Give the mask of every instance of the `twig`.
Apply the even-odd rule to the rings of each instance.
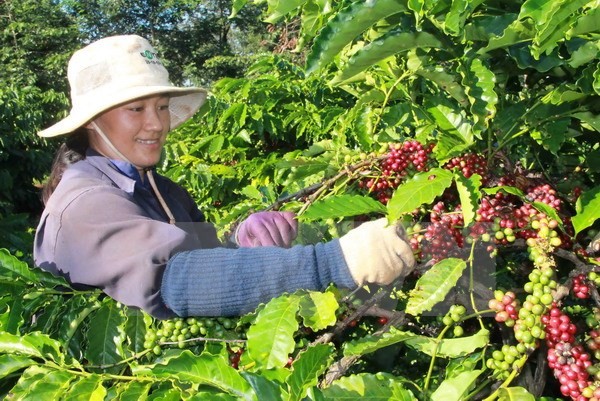
[[[247,341],[248,340],[238,339],[229,339],[201,337],[193,337],[195,338],[191,338],[180,341],[182,342],[177,341],[173,342],[172,341],[164,342],[160,342],[159,345],[178,345],[179,343],[198,342],[202,341],[209,342],[213,342],[236,343],[246,343]]]
[[[370,165],[388,156],[382,155],[363,160],[352,165],[346,166],[335,175],[320,182],[307,187],[300,190],[295,193],[284,196],[280,198],[275,202],[267,207],[265,210],[278,210],[284,204],[295,199],[301,199],[305,197],[310,196],[306,203],[298,213],[298,214],[302,214],[308,206],[312,203],[328,188],[345,175],[350,176],[358,170]]]
[[[336,323],[336,324],[332,331],[323,334],[316,339],[312,344],[325,344],[330,342],[334,337],[338,336],[346,330],[350,326],[352,322],[364,316],[372,307],[376,305],[386,296],[390,295],[390,289],[382,289],[376,293],[362,305],[344,319]]]
[[[345,356],[331,365],[327,371],[324,378],[320,383],[320,387],[326,387],[344,375],[350,367],[360,359],[360,355],[354,355],[350,356]],[[398,311],[391,316],[386,324],[373,334],[373,336],[379,336],[389,331],[391,327],[402,325],[404,323],[405,319],[404,313]]]

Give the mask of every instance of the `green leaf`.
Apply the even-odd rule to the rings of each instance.
[[[232,18],[236,17],[240,10],[247,4],[249,0],[234,0],[232,5],[232,9],[230,14],[228,18]]]
[[[406,309],[406,313],[417,316],[424,312],[432,309],[435,305],[443,300],[448,293],[456,284],[458,280],[467,266],[465,261],[457,258],[447,258],[437,263],[421,276],[418,280],[414,289],[410,291],[408,303]]]
[[[489,330],[482,329],[473,336],[446,339],[438,340],[438,339],[419,335],[406,339],[406,345],[412,348],[431,356],[435,355],[439,357],[448,358],[455,358],[465,356],[471,354],[476,350],[484,347],[489,344]]]
[[[460,401],[470,388],[471,389],[477,378],[483,371],[481,370],[474,370],[460,373],[455,377],[443,381],[431,396],[431,401]]]
[[[498,96],[495,91],[496,76],[478,57],[471,60],[464,72],[463,86],[471,104],[470,110],[474,118],[476,129],[481,132],[485,131],[489,125],[489,121],[493,119],[496,113],[496,106],[498,102]]]
[[[459,103],[462,107],[466,107],[469,103],[468,97],[466,96],[465,89],[462,84],[458,82],[459,78],[457,75],[448,73],[440,67],[430,68],[425,67],[419,64],[414,66],[416,74],[425,78],[435,83],[442,91],[447,93]],[[443,123],[444,127],[449,127],[448,123]],[[433,114],[437,115],[434,109]],[[449,106],[440,106],[446,108]],[[437,101],[435,106],[438,106]],[[443,113],[446,110],[442,110]]]
[[[446,158],[458,153],[462,153],[474,143],[474,139],[472,129],[472,124],[466,117],[463,111],[440,99],[439,103],[428,107],[427,110],[437,124],[438,128],[443,131],[438,140],[437,148],[438,158]]]
[[[0,335],[0,353],[23,355],[48,359],[58,362],[63,360],[60,343],[46,335],[38,332],[28,333],[20,336],[2,332]]]
[[[63,401],[103,401],[107,394],[107,390],[103,385],[103,381],[101,376],[93,374],[89,376],[81,378],[73,383],[64,396]]]
[[[521,43],[532,39],[534,35],[533,23],[530,21],[522,21],[516,20],[509,25],[509,26],[505,28],[501,35],[492,37],[489,39],[488,45],[478,50],[477,54],[484,54],[496,49],[509,47],[518,43]]]
[[[82,346],[84,346],[83,335],[83,322],[92,312],[100,307],[100,305],[95,296],[86,296],[82,294],[70,297],[62,304],[61,311],[60,325],[58,331],[58,337],[67,349],[70,355],[76,358],[81,358]]]
[[[586,123],[590,127],[595,130],[599,132],[600,132],[600,115],[592,113],[588,111],[588,112],[575,113],[572,116],[580,120],[582,123]]]
[[[474,221],[478,204],[480,198],[481,176],[475,174],[468,178],[461,174],[455,174],[454,178],[460,198],[464,222],[465,227],[469,225]]]
[[[133,381],[126,383],[120,384],[119,401],[132,401],[145,400],[150,391],[152,383],[145,383],[143,382]]]
[[[246,371],[242,371],[241,374],[244,379],[251,385],[259,401],[265,400],[274,401],[282,401],[282,388],[280,384],[283,380],[275,380],[264,374],[267,372],[260,372],[263,374],[259,374]]]
[[[0,277],[5,277],[11,279],[18,277],[24,278],[26,282],[39,283],[39,280],[37,276],[29,267],[27,263],[23,262],[13,255],[5,248],[0,248]]]
[[[391,345],[406,341],[409,339],[417,336],[415,333],[401,331],[392,326],[389,331],[380,335],[367,335],[357,340],[349,341],[344,344],[344,356],[358,356],[368,354]]]
[[[88,346],[85,352],[85,356],[92,364],[101,365],[110,365],[121,361],[123,355],[122,346],[125,336],[124,329],[125,319],[114,302],[105,302],[99,310],[91,316],[89,324],[90,328],[87,332],[87,338]]]
[[[231,367],[225,359],[220,356],[205,354],[199,356],[195,355],[188,350],[184,350],[178,356],[171,359],[162,364],[158,364],[153,367],[140,367],[136,369],[134,373],[138,375],[150,375],[158,378],[169,379],[175,379],[186,382],[208,385],[215,388],[244,400],[253,401],[257,400],[256,395],[246,380],[242,377],[238,371]]]
[[[1,379],[14,372],[16,372],[37,363],[32,359],[26,356],[14,355],[8,354],[0,355],[0,379]]]
[[[532,53],[535,58],[539,58],[542,53],[549,54],[557,45],[559,41],[563,41],[567,33],[576,23],[576,18],[574,15],[579,9],[589,3],[589,0],[571,0],[567,1],[556,1],[544,2],[544,7],[540,8],[539,13],[532,17],[536,23],[536,34],[533,40],[532,49]],[[540,4],[535,0],[530,0],[523,4],[522,11],[528,3],[533,3]]]
[[[507,388],[500,388],[498,395],[498,401],[534,401],[537,399],[524,388],[520,387],[511,387]]]
[[[366,0],[368,1],[355,2],[336,14],[321,30],[315,39],[310,53],[307,57],[305,70],[307,75],[313,74],[316,70],[329,64],[340,51],[348,44],[377,21],[386,17],[406,10],[405,1],[399,0]]]
[[[577,68],[590,62],[597,58],[600,50],[600,39],[595,41],[585,41],[580,47],[575,50],[571,51],[571,57],[568,62],[570,67]]]
[[[300,298],[299,309],[298,314],[302,317],[304,325],[315,331],[318,331],[335,324],[337,320],[337,316],[336,313],[339,307],[337,300],[332,292],[317,292],[311,291]]]
[[[353,132],[359,143],[362,149],[369,150],[374,142],[373,135],[374,128],[372,121],[373,110],[368,104],[361,104],[354,108],[353,107],[351,115],[355,115],[353,127]]]
[[[55,371],[49,370],[36,366],[31,366],[21,377],[16,385],[11,391],[12,396],[11,399],[18,400],[60,400],[68,388],[69,384],[76,376],[66,371]]]
[[[249,357],[260,366],[266,369],[286,366],[289,356],[293,351],[295,347],[294,333],[298,330],[298,323],[296,319],[296,314],[299,307],[299,297],[291,294],[271,299],[259,313],[254,324],[250,328],[247,333],[247,348]]]
[[[152,323],[152,318],[141,310],[133,308],[127,308],[126,313],[125,333],[130,347],[129,346],[131,352],[136,353],[143,351],[145,349],[143,345],[145,341],[145,336],[148,328]]]
[[[340,84],[379,62],[392,55],[415,48],[442,48],[442,43],[433,35],[426,32],[405,32],[403,29],[399,28],[386,33],[365,46],[350,57],[346,64],[342,66],[340,71],[330,83],[334,85]]]
[[[479,348],[486,346],[489,342],[489,331],[482,330],[472,336],[448,339],[439,339],[414,334],[414,333],[401,331],[392,327],[388,332],[381,335],[367,335],[357,340],[347,342],[344,346],[344,355],[349,356],[364,355],[395,344],[404,342],[407,346],[431,356],[435,355],[446,358],[454,358],[470,354]]]
[[[12,279],[19,277],[25,280],[26,282],[38,284],[39,283],[49,287],[62,286],[69,288],[71,287],[64,278],[55,276],[50,273],[37,268],[30,268],[28,264],[20,260],[4,248],[0,248],[0,277],[10,278]]]
[[[328,401],[338,401],[361,400],[363,399],[371,401],[416,401],[417,399],[410,391],[404,388],[403,384],[392,376],[383,373],[373,374],[364,373],[341,378],[322,390],[325,397]]]
[[[317,201],[308,207],[305,212],[299,216],[299,221],[312,221],[325,220],[331,218],[346,217],[374,213],[385,213],[386,207],[382,204],[369,196],[353,195],[344,195],[335,195],[322,200]]]
[[[309,388],[317,385],[319,378],[325,371],[331,362],[333,351],[333,346],[329,344],[318,344],[308,348],[300,353],[292,365],[292,372],[285,382],[288,384],[290,396],[288,401],[301,401],[306,395]]]
[[[496,186],[498,187],[484,188],[482,189],[484,193],[488,194],[489,195],[494,195],[499,192],[501,191],[511,195],[514,195],[523,199],[525,198],[525,194],[518,188],[510,186]]]
[[[302,7],[308,0],[269,0],[268,3],[267,18],[264,20],[269,23],[274,24],[280,21],[284,17],[290,13],[298,8]]]
[[[593,224],[600,216],[600,185],[583,192],[576,202],[576,215],[572,217],[572,221],[575,232],[576,235]]]
[[[451,2],[451,6],[449,11],[446,15],[443,25],[444,32],[450,35],[457,36],[462,32],[466,19],[470,13],[469,11],[470,7],[470,1],[464,0],[455,0]]]
[[[209,154],[215,154],[219,152],[223,147],[225,139],[222,135],[218,135],[210,141],[208,150]],[[242,123],[239,125],[243,125],[243,121]]]
[[[434,168],[429,171],[417,174],[412,178],[397,188],[387,205],[388,215],[388,221],[393,222],[398,221],[403,214],[410,213],[423,204],[428,204],[434,201],[435,198],[439,196],[452,184],[453,176],[452,172],[445,169],[438,168]]]

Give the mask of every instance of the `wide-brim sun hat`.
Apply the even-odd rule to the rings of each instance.
[[[168,74],[156,51],[146,39],[136,35],[119,35],[98,40],[75,52],[69,61],[68,70],[68,77],[71,93],[71,109],[67,117],[48,128],[37,133],[42,137],[52,137],[68,134],[83,126],[100,114],[116,106],[144,97],[161,94],[169,94],[170,128],[174,129],[192,117],[207,99],[207,90],[196,87],[177,87],[170,83]]]

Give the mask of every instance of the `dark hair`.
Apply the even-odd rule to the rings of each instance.
[[[49,177],[44,184],[42,188],[42,199],[45,205],[59,183],[65,170],[72,164],[80,160],[85,159],[86,152],[89,146],[89,142],[87,129],[82,127],[78,129],[69,135],[66,140],[59,148],[55,156]]]

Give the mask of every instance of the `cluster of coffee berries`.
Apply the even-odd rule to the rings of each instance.
[[[485,156],[474,153],[469,153],[455,157],[448,161],[443,167],[450,170],[458,169],[464,177],[469,178],[474,174],[477,174],[482,177],[482,184],[485,185],[488,181],[488,164]]]
[[[453,326],[453,333],[454,337],[461,337],[464,333],[463,327],[458,324],[463,320],[466,313],[466,309],[465,306],[457,304],[450,307],[448,312],[442,319],[442,323],[446,326]]]
[[[576,298],[582,299],[586,299],[590,297],[590,289],[586,281],[586,274],[579,274],[573,278],[572,287],[573,293]]]
[[[494,298],[490,300],[488,304],[489,308],[496,312],[495,319],[498,322],[504,323],[509,327],[513,327],[518,316],[519,301],[516,298],[514,292],[510,291],[504,292],[500,290],[496,290],[494,293]]]
[[[464,223],[460,207],[451,213],[446,213],[444,202],[437,202],[432,208],[429,214],[429,221],[423,230],[422,225],[415,225],[409,234],[410,242],[411,246],[421,260],[430,260],[435,262],[450,257],[458,257],[462,254],[465,240],[462,231]]]
[[[508,364],[508,368],[514,370],[521,367],[521,363],[525,363],[528,350],[532,350],[538,347],[541,340],[548,340],[547,325],[546,327],[547,313],[554,303],[553,294],[557,287],[555,279],[554,260],[547,254],[546,241],[532,238],[529,242],[530,247],[538,249],[539,265],[534,262],[534,267],[528,276],[529,280],[523,288],[527,295],[521,305],[513,292],[506,292],[496,291],[494,299],[490,300],[489,305],[492,310],[496,311],[496,321],[503,322],[508,326],[513,328],[515,340],[519,343],[509,350],[510,354],[509,360],[516,359],[517,363],[513,365]],[[505,351],[496,350],[494,356],[488,364],[498,378],[506,378],[510,371],[507,367]]]
[[[558,196],[556,190],[548,184],[544,184],[540,185],[533,185],[527,189],[526,198],[531,202],[541,202],[546,204],[550,206],[556,210],[556,211],[560,211],[562,206],[562,200]]]
[[[388,152],[379,164],[380,172],[379,176],[366,178],[359,182],[359,186],[365,188],[377,198],[382,203],[387,204],[392,195],[394,189],[398,187],[406,178],[411,177],[418,172],[427,171],[430,167],[432,161],[430,155],[434,145],[425,146],[415,140],[411,140],[400,143],[390,144]]]
[[[216,339],[231,338],[243,338],[246,333],[234,331],[237,323],[235,319],[222,317],[214,318],[191,318],[175,318],[166,320],[158,321],[156,328],[150,328],[146,331],[144,345],[144,349],[151,349],[157,355],[161,355],[163,347],[171,347],[186,348],[196,344],[192,339],[199,338],[212,338]]]
[[[571,321],[570,317],[566,314],[554,303],[548,314],[544,315],[542,320],[546,326],[546,341],[548,348],[547,358],[549,367],[553,370],[554,375],[558,380],[560,384],[560,390],[563,395],[571,397],[574,400],[579,400],[588,399],[583,395],[584,389],[588,394],[590,390],[586,390],[591,384],[587,369],[592,366],[591,358],[581,345],[576,342],[575,336],[577,332],[577,328]]]
[[[494,350],[491,355],[492,357],[486,360],[486,366],[490,369],[494,371],[494,376],[502,380],[507,378],[511,371],[521,369],[526,360],[527,348],[522,342],[515,345],[504,344],[499,350]]]
[[[587,399],[582,395],[582,391],[590,386],[589,375],[587,369],[592,364],[589,358],[589,354],[586,353],[581,345],[576,345],[566,342],[560,342],[553,348],[549,348],[547,356],[548,365],[553,371],[560,384],[560,390],[563,395],[571,397],[574,400]]]

